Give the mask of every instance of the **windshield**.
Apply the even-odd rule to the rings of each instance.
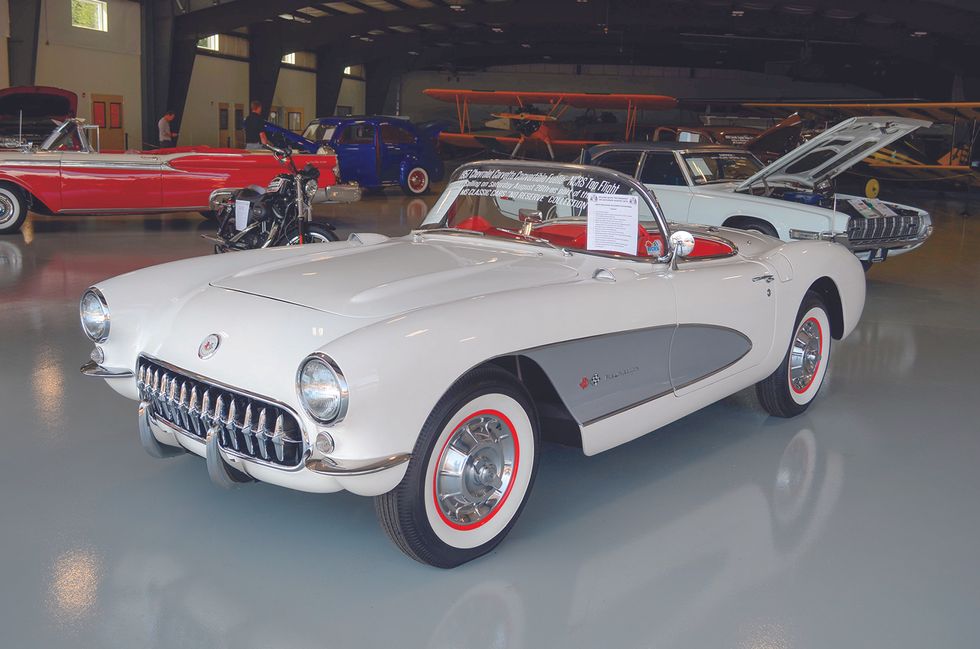
[[[61,124],[52,132],[41,146],[40,149],[46,151],[81,151],[85,149],[77,128],[76,124],[70,121],[66,121]]]
[[[319,143],[331,139],[336,128],[334,125],[319,124],[314,122],[309,125],[303,134],[303,137],[311,141]]]
[[[701,185],[720,182],[742,181],[751,177],[764,166],[753,154],[727,151],[695,151],[683,154],[683,158],[693,182],[697,185]]]
[[[489,236],[555,245],[559,247],[637,256],[661,256],[664,250],[658,222],[645,197],[611,173],[603,173],[599,168],[587,169],[578,166],[488,163],[461,168],[455,175],[422,224],[422,230],[446,228]]]

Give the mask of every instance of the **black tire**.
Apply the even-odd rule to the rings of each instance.
[[[778,233],[774,227],[768,223],[760,221],[752,221],[736,226],[740,229],[752,232],[756,232],[776,238],[778,238]]]
[[[431,186],[428,171],[422,167],[417,166],[410,169],[405,176],[405,181],[401,183],[401,189],[406,195],[413,196],[418,196],[423,195],[429,192]]]
[[[338,237],[332,229],[316,223],[307,223],[304,227],[304,244],[324,243],[338,241]],[[297,245],[299,242],[297,228],[292,228],[286,239],[286,245]]]
[[[382,528],[395,545],[408,556],[420,562],[442,568],[452,568],[490,552],[510,531],[527,502],[537,470],[539,442],[537,414],[529,395],[508,373],[498,368],[476,369],[456,383],[439,401],[423,425],[405,476],[396,489],[375,498],[376,513]],[[438,475],[452,482],[455,476],[437,471],[450,445],[458,455],[465,440],[466,448],[462,484],[468,485],[453,502],[455,509],[447,503],[456,491],[452,485],[443,485]],[[474,424],[481,443],[471,436]],[[510,444],[510,463],[507,462],[507,444]],[[470,486],[479,490],[474,497]],[[440,499],[440,489],[448,495]],[[458,504],[469,496],[471,500]]]
[[[0,183],[0,235],[17,233],[28,215],[28,201],[23,191],[14,185],[7,183]]]
[[[804,297],[796,319],[791,339],[785,355],[779,366],[770,376],[756,384],[757,396],[761,405],[770,415],[787,418],[798,415],[805,411],[816,397],[822,385],[830,359],[832,337],[828,312],[820,296],[809,290]],[[791,366],[798,366],[797,370],[791,371]]]

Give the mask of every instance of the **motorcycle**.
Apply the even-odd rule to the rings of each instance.
[[[318,189],[319,170],[310,163],[300,170],[295,165],[290,150],[265,145],[290,172],[277,175],[265,188],[255,185],[239,189],[216,190],[211,197],[211,205],[217,216],[218,226],[216,235],[201,235],[215,244],[215,253],[310,243],[319,243],[339,240],[332,225],[312,222],[312,205]]]

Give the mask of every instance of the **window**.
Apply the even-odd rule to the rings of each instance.
[[[106,104],[102,101],[92,103],[93,124],[101,128],[106,128]]]
[[[358,123],[346,127],[338,139],[338,144],[374,144],[374,126],[366,123]]]
[[[72,26],[86,29],[107,32],[107,2],[100,0],[71,0],[71,20]]]
[[[290,130],[298,133],[303,130],[303,117],[301,112],[295,111],[289,111],[287,114],[287,128]]]
[[[211,51],[219,51],[219,35],[215,34],[198,41],[198,48],[205,49]]]
[[[638,151],[614,151],[605,154],[595,160],[593,164],[621,172],[630,176],[635,176],[641,153]]]
[[[415,144],[415,138],[406,128],[392,124],[382,124],[381,129],[381,139],[386,144]]]
[[[351,66],[346,66],[344,69],[344,75],[349,76],[352,74],[352,70]]]
[[[296,63],[296,54],[297,53],[294,52],[285,54],[282,58],[282,63],[293,65],[297,64]]]
[[[111,102],[109,106],[109,128],[118,129],[122,128],[123,117],[122,104],[118,102]]]
[[[644,184],[685,186],[686,182],[676,161],[673,153],[648,153],[642,169],[640,181]]]
[[[695,150],[684,154],[683,158],[695,185],[702,185],[717,182],[728,182],[741,181],[747,179],[759,171],[763,166],[753,154],[730,151],[717,151],[709,149]]]

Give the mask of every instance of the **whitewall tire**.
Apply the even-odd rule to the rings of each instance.
[[[802,413],[816,397],[822,385],[829,364],[832,338],[829,318],[825,305],[816,293],[808,292],[801,305],[788,349],[780,366],[768,377],[757,385],[757,395],[762,406],[773,416],[790,417]]]
[[[454,567],[489,552],[504,538],[516,521],[526,502],[536,473],[538,444],[537,416],[529,396],[510,374],[496,368],[475,370],[455,385],[438,403],[424,425],[404,479],[396,489],[376,498],[376,510],[382,526],[396,545],[409,556],[421,562],[444,568]]]
[[[416,196],[426,194],[430,188],[430,181],[428,172],[422,167],[412,167],[406,175],[405,181],[402,187],[404,193],[411,196]]]
[[[7,234],[17,232],[27,216],[27,202],[21,190],[9,184],[0,184],[0,234]]]

